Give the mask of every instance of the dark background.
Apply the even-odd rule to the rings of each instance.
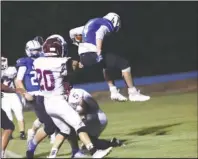
[[[136,77],[144,76],[197,70],[196,64],[197,56],[197,20],[198,16],[197,11],[197,2],[126,2],[107,2],[103,1],[99,2],[45,2],[8,2],[2,1],[1,6],[2,13],[1,20],[1,35],[2,39],[1,43],[2,55],[9,58],[9,64],[14,66],[16,59],[25,55],[24,47],[26,42],[38,35],[46,37],[52,34],[61,34],[68,42],[68,34],[70,29],[83,25],[92,18],[105,16],[108,12],[116,12],[121,16],[122,26],[121,30],[117,33],[105,39],[104,50],[118,54],[128,59],[132,67],[132,74]],[[95,71],[88,71],[84,70],[79,72],[75,77],[75,82],[79,83],[91,81],[99,81],[103,80],[102,73]],[[70,54],[74,59],[78,59],[76,46],[70,45]],[[118,70],[115,74],[115,78],[121,78],[120,73]]]

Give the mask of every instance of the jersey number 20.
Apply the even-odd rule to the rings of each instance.
[[[55,87],[55,80],[53,74],[50,70],[44,70],[36,69],[37,75],[38,73],[38,77],[40,84],[41,91],[42,90],[52,91]]]

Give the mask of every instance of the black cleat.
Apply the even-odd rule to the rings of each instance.
[[[110,142],[110,145],[113,147],[118,147],[125,146],[125,144],[123,142],[116,138],[112,138]]]
[[[28,159],[32,158],[31,159],[34,157],[34,152],[30,151],[26,151],[26,158]]]
[[[24,132],[20,132],[20,139],[22,140],[26,140],[26,136]]]

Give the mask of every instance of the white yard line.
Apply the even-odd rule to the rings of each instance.
[[[6,150],[5,154],[6,158],[22,158],[24,157],[20,155],[8,150]]]

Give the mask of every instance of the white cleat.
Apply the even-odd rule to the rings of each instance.
[[[112,87],[110,88],[111,96],[111,100],[113,100],[123,102],[127,101],[127,98],[121,94],[120,94],[118,89],[116,87]]]
[[[33,139],[35,135],[35,133],[32,129],[28,129],[27,134],[27,143],[29,143],[29,141]]]
[[[133,102],[138,101],[140,101],[141,102],[150,100],[150,96],[148,96],[141,94],[139,90],[136,90],[136,88],[132,88],[130,89],[129,87],[128,91],[129,95],[129,100],[131,101],[135,101]]]
[[[104,150],[97,150],[92,156],[92,158],[102,158],[108,155],[111,151],[113,147],[110,147]]]
[[[88,156],[84,154],[80,151],[76,152],[78,153],[75,153],[74,157],[73,155],[72,158],[87,158]]]

